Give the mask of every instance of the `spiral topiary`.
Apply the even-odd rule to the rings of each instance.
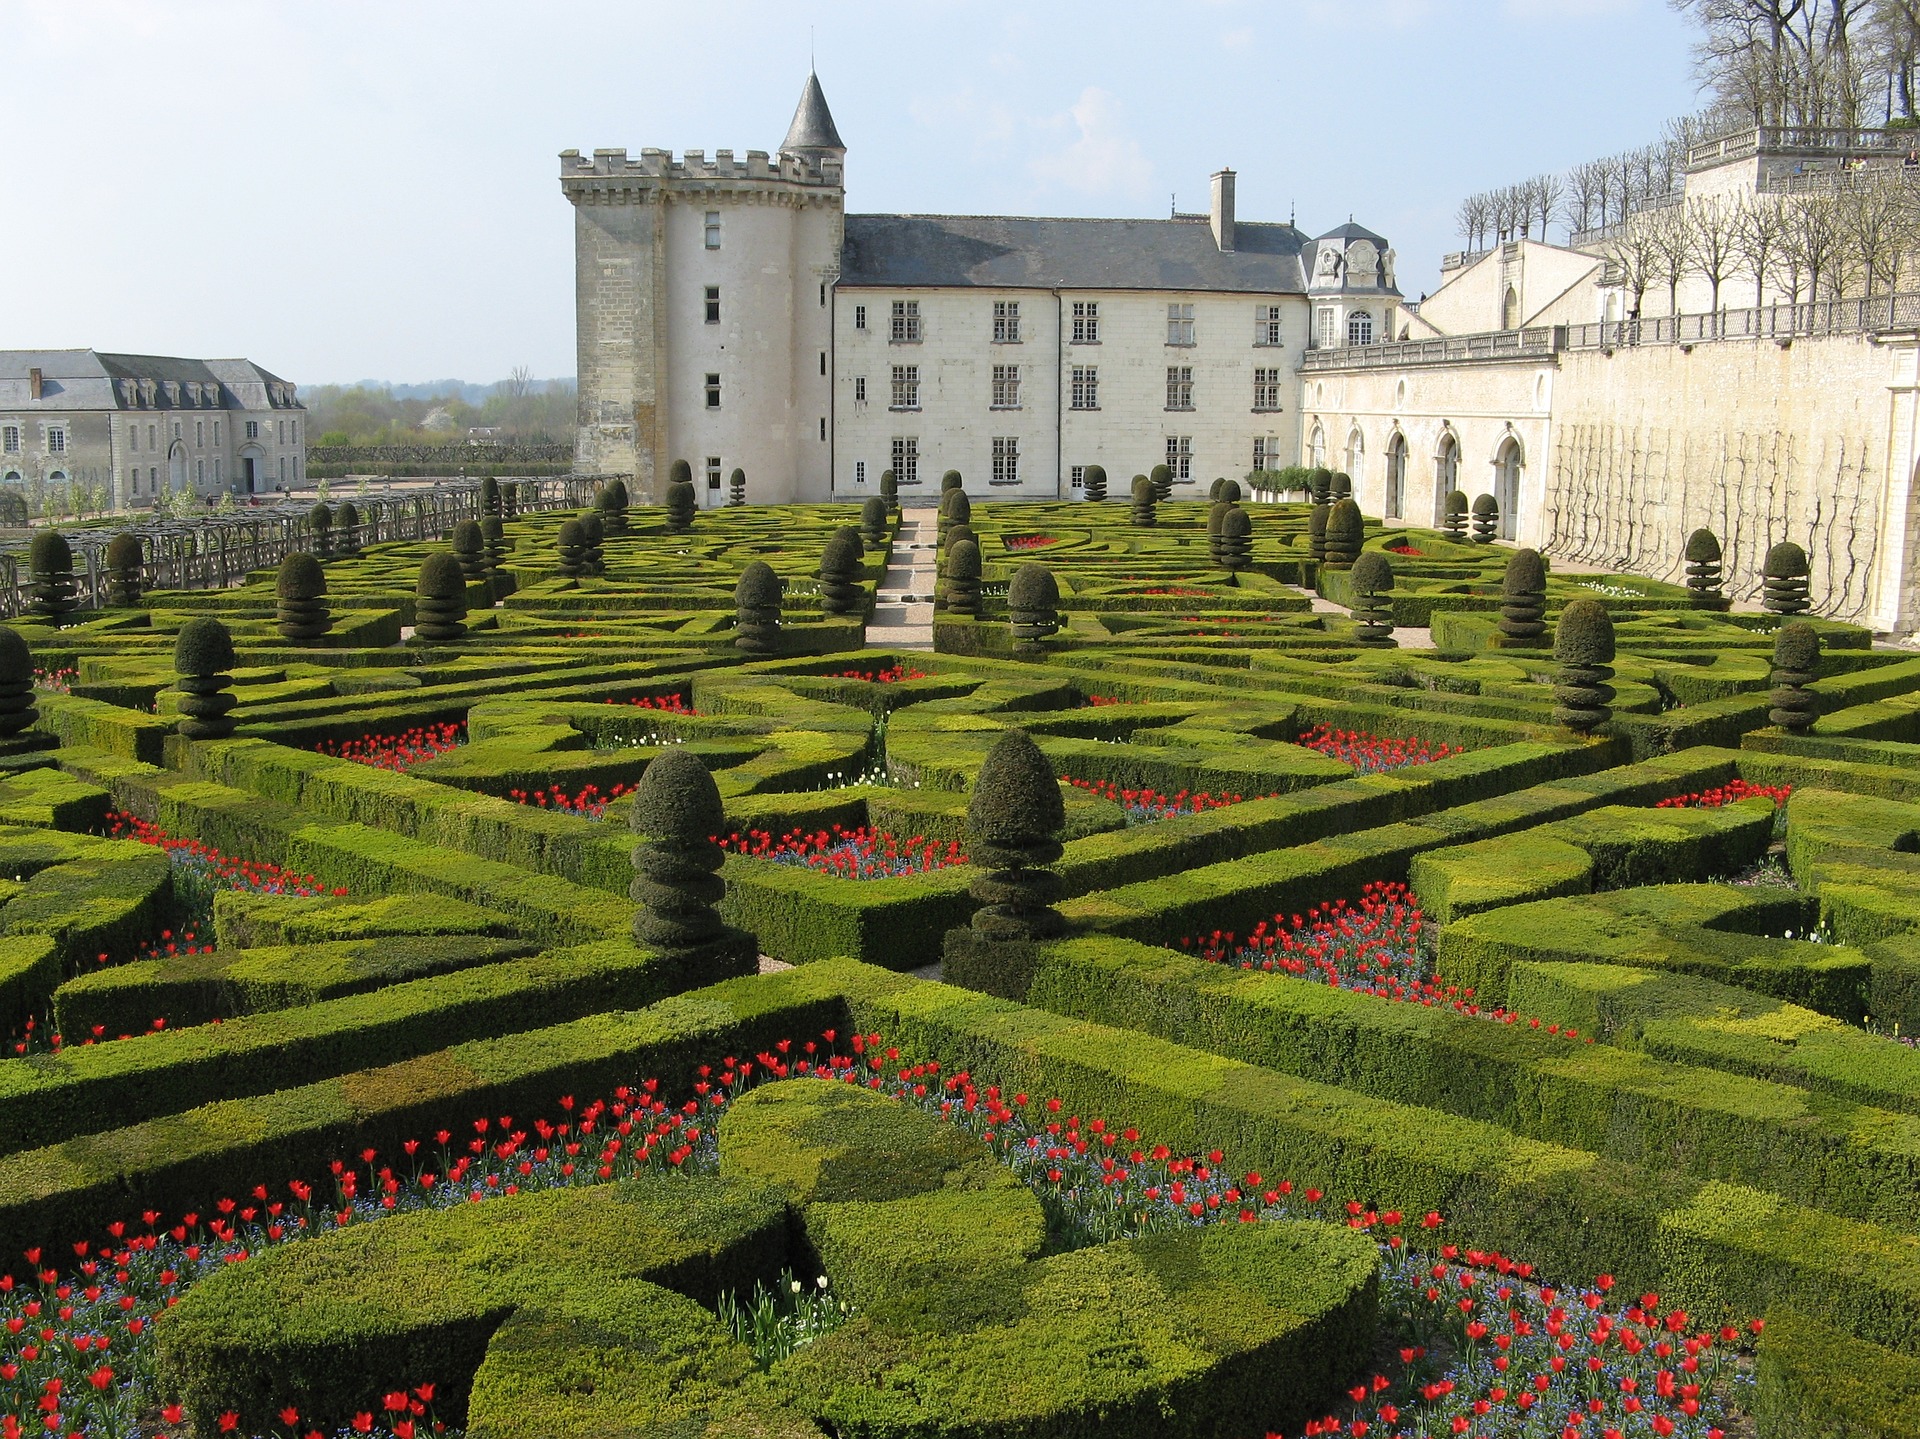
[[[823,550],[819,571],[823,612],[834,617],[855,614],[864,608],[864,591],[862,580],[864,547],[858,531],[849,525],[834,530]]]
[[[1723,592],[1724,575],[1722,546],[1711,530],[1701,527],[1690,534],[1684,548],[1685,576],[1691,608],[1703,610],[1726,610],[1730,605]]]
[[[1173,473],[1170,467],[1164,463],[1152,467],[1150,477],[1154,490],[1154,495],[1157,502],[1165,502],[1172,498],[1174,483]]]
[[[597,576],[605,575],[604,543],[605,531],[601,516],[592,510],[581,515],[579,521],[587,541],[586,558],[589,574]]]
[[[337,509],[334,519],[334,545],[337,552],[345,556],[355,556],[360,553],[361,543],[360,535],[362,520],[356,505],[351,501],[344,501]]]
[[[666,493],[665,506],[667,514],[667,529],[672,533],[685,533],[692,527],[697,510],[697,496],[690,480],[676,480],[669,483]]]
[[[1769,548],[1763,567],[1763,608],[1768,612],[1781,615],[1798,615],[1810,610],[1809,581],[1810,566],[1807,555],[1803,548],[1793,542],[1783,541]]]
[[[743,468],[735,467],[728,476],[729,507],[743,507],[746,503],[747,478]]]
[[[489,568],[483,531],[479,522],[474,520],[462,520],[455,525],[451,537],[452,548],[463,577],[469,581],[480,581],[487,578]]]
[[[879,479],[879,493],[886,503],[890,513],[897,513],[899,509],[897,490],[897,478],[893,470],[889,469],[882,472]]]
[[[178,733],[191,740],[221,739],[231,735],[235,726],[230,714],[236,699],[228,692],[236,659],[232,638],[224,623],[206,616],[188,620],[177,637],[174,658],[177,689],[183,696],[178,705],[183,717],[177,724]]]
[[[734,645],[744,653],[754,656],[766,656],[778,653],[782,614],[781,610],[782,584],[776,573],[763,561],[752,561],[744,568],[735,590],[736,620]]]
[[[1009,585],[1008,599],[1011,627],[1017,653],[1032,654],[1041,652],[1041,642],[1058,632],[1061,627],[1059,609],[1060,595],[1057,582],[1051,570],[1040,563],[1026,563],[1017,568]]]
[[[1136,527],[1156,527],[1156,494],[1151,480],[1145,475],[1136,475],[1132,481],[1130,523]]]
[[[501,517],[503,513],[503,504],[501,490],[498,480],[492,476],[487,476],[482,479],[481,492],[481,510],[483,516]]]
[[[1770,723],[1794,734],[1805,734],[1813,729],[1818,713],[1817,697],[1806,687],[1816,678],[1822,643],[1812,624],[1796,620],[1784,624],[1776,634],[1773,657]]]
[[[628,520],[629,496],[623,481],[616,477],[603,486],[595,497],[595,507],[602,522],[606,535],[622,535],[628,532]]]
[[[1344,472],[1334,472],[1330,478],[1328,494],[1332,501],[1353,497],[1353,484],[1350,475]]]
[[[944,491],[939,504],[936,527],[938,543],[944,548],[948,531],[954,524],[969,524],[971,517],[971,500],[962,489],[955,488]]]
[[[1456,489],[1448,493],[1444,502],[1442,529],[1448,538],[1455,541],[1464,541],[1467,537],[1467,522],[1469,511],[1469,501],[1464,492]]]
[[[963,489],[963,477],[958,470],[951,469],[943,473],[941,481],[941,492],[943,497],[950,492]]]
[[[417,639],[438,643],[457,641],[466,633],[467,583],[458,560],[449,551],[435,551],[421,562],[415,592],[415,615],[414,634]]]
[[[861,514],[861,536],[868,549],[879,549],[887,539],[890,517],[886,501],[882,496],[874,495],[863,502]]]
[[[1491,544],[1496,537],[1499,523],[1499,509],[1497,499],[1490,493],[1484,493],[1474,498],[1471,507],[1473,541],[1477,544]]]
[[[481,522],[482,533],[487,552],[489,569],[497,570],[501,568],[511,547],[505,536],[503,521],[497,515],[487,515]]]
[[[297,643],[309,642],[323,637],[331,628],[330,610],[324,602],[326,594],[325,570],[316,557],[309,553],[295,552],[286,556],[280,564],[276,578],[276,623],[282,637]]]
[[[1206,519],[1209,558],[1211,563],[1217,566],[1222,564],[1220,545],[1221,526],[1226,514],[1234,507],[1222,499],[1216,498],[1209,506]]]
[[[10,627],[0,625],[0,738],[10,737],[28,728],[36,719],[34,662],[30,649],[23,638]]]
[[[1252,520],[1247,511],[1230,503],[1228,510],[1222,521],[1219,542],[1218,564],[1229,572],[1236,574],[1250,567],[1252,552]]]
[[[1357,624],[1356,644],[1369,648],[1385,648],[1398,647],[1394,637],[1390,596],[1395,581],[1390,562],[1385,555],[1374,549],[1362,552],[1352,566],[1350,583],[1353,595],[1352,614]]]
[[[1308,541],[1310,557],[1316,561],[1324,562],[1327,552],[1326,534],[1330,515],[1330,504],[1316,502],[1309,511],[1308,522]]]
[[[78,608],[72,551],[66,539],[57,530],[45,529],[35,534],[30,546],[29,565],[31,580],[29,610],[55,624]]]
[[[1555,689],[1555,722],[1584,737],[1609,721],[1615,691],[1609,683],[1615,651],[1614,629],[1610,614],[1599,599],[1582,597],[1569,602],[1558,618],[1553,655],[1560,666]]]
[[[758,948],[752,936],[726,926],[717,908],[727,889],[720,872],[726,855],[716,839],[726,828],[723,806],[713,778],[699,758],[684,748],[667,747],[649,763],[634,792],[629,827],[642,838],[630,857],[635,873],[628,894],[640,907],[631,927],[636,943],[670,961],[686,964],[720,961],[720,974],[748,974],[756,961]]]
[[[1332,489],[1333,471],[1323,466],[1317,466],[1308,470],[1305,476],[1307,489],[1313,503],[1320,505],[1330,504],[1332,499]]]
[[[1085,467],[1083,474],[1083,496],[1087,501],[1104,502],[1107,497],[1108,478],[1103,466],[1096,464]]]
[[[1364,519],[1358,504],[1351,497],[1342,497],[1328,507],[1324,531],[1324,563],[1331,570],[1349,570],[1359,555],[1364,537]]]
[[[1062,892],[1059,877],[1046,868],[1064,853],[1059,837],[1065,825],[1064,804],[1052,767],[1026,730],[1008,729],[989,751],[974,782],[967,812],[971,859],[982,872],[973,881],[969,892],[979,904],[969,927],[982,940],[1001,943],[1047,939],[1062,933],[1065,923],[1052,905]]]
[[[586,529],[579,519],[568,519],[561,524],[557,532],[558,570],[562,575],[576,578],[590,574],[589,540]]]
[[[1546,580],[1545,565],[1537,550],[1524,548],[1515,552],[1508,562],[1502,581],[1502,601],[1498,630],[1505,639],[1517,645],[1533,645],[1545,634]]]
[[[313,553],[323,560],[331,557],[333,552],[332,530],[334,519],[332,508],[323,501],[318,501],[309,510],[309,522],[313,546]]]
[[[131,531],[122,531],[109,542],[105,554],[109,605],[122,608],[140,605],[143,585],[143,551],[139,536]]]
[[[978,617],[980,607],[981,554],[977,541],[962,539],[948,547],[943,573],[945,580],[945,607],[950,613],[962,616]]]

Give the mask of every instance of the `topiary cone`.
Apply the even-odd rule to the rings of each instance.
[[[1585,737],[1609,721],[1615,691],[1609,683],[1616,646],[1611,616],[1599,599],[1581,597],[1570,602],[1561,612],[1556,629],[1554,655],[1560,666],[1555,689],[1555,722]]]
[[[592,510],[581,515],[579,522],[586,539],[586,553],[585,558],[588,573],[595,576],[605,575],[604,543],[605,531],[601,516]]]
[[[455,525],[451,537],[453,553],[464,578],[476,582],[486,579],[489,569],[484,537],[480,522],[473,520],[462,520]]]
[[[305,643],[322,638],[331,628],[330,610],[323,600],[326,594],[325,570],[316,557],[308,553],[296,552],[286,556],[279,567],[276,579],[276,614],[277,626],[282,636],[295,643]]]
[[[1471,506],[1473,541],[1478,544],[1491,544],[1496,537],[1499,523],[1498,501],[1491,493],[1478,495],[1473,501]]]
[[[969,893],[980,904],[969,927],[982,939],[997,942],[1038,940],[1058,936],[1065,927],[1061,915],[1051,907],[1062,891],[1059,877],[1046,868],[1064,853],[1059,837],[1065,823],[1064,806],[1053,768],[1025,730],[1008,729],[989,752],[974,783],[967,811],[971,858],[977,867],[988,870],[973,881]]]
[[[436,643],[457,641],[466,634],[466,580],[456,557],[448,551],[437,551],[428,555],[421,564],[415,590],[415,638]]]
[[[782,585],[778,575],[763,561],[752,561],[744,568],[735,590],[736,617],[735,646],[750,656],[770,656],[778,653],[781,622]]]
[[[1467,538],[1467,523],[1469,511],[1469,502],[1464,492],[1456,489],[1447,494],[1444,505],[1442,530],[1450,540],[1463,541]]]
[[[1536,642],[1547,632],[1544,620],[1546,604],[1544,563],[1539,553],[1530,547],[1515,552],[1508,562],[1502,582],[1502,603],[1498,628],[1504,638],[1518,645],[1528,645]]]
[[[1357,624],[1356,643],[1365,648],[1384,648],[1397,647],[1393,629],[1390,595],[1394,584],[1394,575],[1387,557],[1375,549],[1361,553],[1352,567],[1350,581],[1353,594],[1352,614]]]
[[[139,605],[143,586],[143,552],[139,536],[130,531],[122,531],[109,542],[105,555],[109,604],[115,607],[125,608]]]
[[[579,519],[570,519],[561,523],[556,538],[558,561],[557,568],[562,575],[576,578],[590,574],[589,542],[586,529]]]
[[[323,501],[315,503],[309,512],[309,518],[313,541],[313,552],[323,559],[332,557],[332,529],[334,517],[332,509]]]
[[[1132,483],[1130,521],[1133,526],[1150,528],[1156,526],[1156,495],[1152,482],[1147,476],[1136,475]]]
[[[47,529],[34,534],[29,553],[31,611],[55,624],[78,608],[72,551],[67,541],[58,531]]]
[[[720,872],[726,856],[718,840],[727,826],[718,789],[702,761],[684,748],[669,746],[650,762],[635,789],[630,814],[630,829],[643,838],[631,855],[635,873],[629,896],[641,906],[632,923],[635,942],[668,960],[684,964],[710,963],[716,967],[708,977],[752,972],[758,950],[752,936],[726,926],[717,908],[727,889]]]
[[[1817,631],[1806,621],[1792,621],[1783,625],[1776,635],[1773,658],[1770,723],[1794,734],[1811,733],[1818,715],[1818,700],[1808,687],[1816,677],[1821,651],[1821,642]]]
[[[1217,497],[1220,482],[1216,481],[1215,487],[1216,497],[1209,506],[1206,517],[1209,557],[1211,563],[1217,566],[1222,564],[1220,545],[1220,534],[1221,526],[1226,514],[1232,507],[1223,499]]]
[[[487,476],[482,479],[481,490],[481,507],[483,516],[501,517],[503,512],[501,488],[496,477]]]
[[[830,616],[843,616],[857,613],[864,609],[864,590],[862,578],[864,548],[858,531],[849,526],[842,526],[833,533],[824,548],[819,570],[823,611]]]
[[[728,476],[729,507],[743,507],[747,501],[747,478],[743,468],[736,467]]]
[[[970,539],[962,539],[949,546],[944,567],[945,589],[945,607],[950,613],[977,618],[980,608],[981,554],[977,543]]]
[[[899,508],[897,494],[897,478],[893,470],[889,469],[882,472],[879,479],[880,496],[885,500],[890,513],[897,513]]]
[[[1684,552],[1686,582],[1691,607],[1695,609],[1725,611],[1730,605],[1723,591],[1724,576],[1722,547],[1711,529],[1700,528],[1689,534]]]
[[[1229,572],[1236,574],[1250,567],[1253,542],[1251,517],[1247,511],[1228,500],[1228,509],[1222,520],[1219,541],[1219,564]]]
[[[505,535],[503,522],[498,516],[488,515],[481,522],[483,538],[487,552],[489,569],[496,570],[502,567],[510,547]]]
[[[1809,572],[1810,567],[1807,555],[1803,548],[1793,542],[1783,541],[1772,546],[1767,553],[1763,568],[1763,608],[1768,612],[1781,615],[1797,615],[1806,613],[1810,608]]]
[[[357,556],[360,551],[360,529],[362,521],[356,505],[351,501],[343,501],[334,515],[334,547],[339,554],[346,556]]]
[[[861,514],[861,535],[868,549],[879,549],[887,539],[890,517],[886,501],[882,496],[874,495],[863,502]]]
[[[1061,627],[1059,611],[1060,594],[1056,578],[1050,568],[1038,563],[1026,563],[1017,568],[1009,585],[1008,600],[1011,628],[1017,653],[1036,655],[1043,652],[1041,642],[1058,632]]]
[[[1324,562],[1330,570],[1349,570],[1359,555],[1364,536],[1364,519],[1357,503],[1349,497],[1342,497],[1327,508],[1323,534]]]
[[[671,533],[684,533],[692,527],[697,510],[697,497],[690,480],[676,480],[668,485],[666,494],[667,528]]]
[[[231,736],[235,726],[230,714],[236,700],[227,690],[231,684],[236,655],[229,630],[219,621],[205,616],[187,621],[177,637],[175,652],[176,688],[183,696],[178,706],[183,716],[177,725],[178,734],[196,740],[219,739]]]
[[[23,638],[11,627],[0,625],[0,737],[10,737],[30,727],[36,719],[34,662],[30,649]]]
[[[606,535],[624,535],[628,529],[628,496],[624,483],[616,477],[601,488],[595,498],[595,507]]]

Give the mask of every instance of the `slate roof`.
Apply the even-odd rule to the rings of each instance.
[[[787,135],[781,146],[782,151],[789,152],[807,149],[845,149],[829,110],[816,74],[810,73]]]
[[[81,349],[48,351],[0,350],[0,408],[69,411],[123,409],[115,380],[150,379],[158,382],[218,384],[222,407],[269,409],[270,387],[289,383],[246,359],[201,360],[173,357],[118,354]],[[30,369],[42,370],[42,399],[31,399]],[[158,407],[166,407],[163,396]]]
[[[1236,293],[1305,294],[1306,284],[1301,255],[1307,237],[1290,225],[1237,221],[1234,252],[1221,253],[1206,219],[1078,219],[971,216],[846,215],[840,286],[1182,290]]]

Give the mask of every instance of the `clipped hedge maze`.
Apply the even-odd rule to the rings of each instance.
[[[936,653],[865,650],[862,625],[899,523],[876,515],[857,551],[842,508],[739,507],[678,520],[610,500],[584,515],[487,516],[457,555],[459,589],[420,581],[440,545],[383,544],[209,594],[149,593],[127,607],[17,626],[43,676],[30,726],[0,742],[0,1270],[0,1415],[59,1433],[413,1433],[437,1422],[476,1434],[1069,1435],[1581,1432],[1901,1435],[1920,1424],[1920,770],[1920,662],[1822,621],[1811,730],[1769,725],[1775,617],[1693,605],[1685,587],[1629,576],[1508,576],[1498,548],[1366,524],[1367,626],[1311,602],[1349,602],[1351,570],[1324,563],[1309,507],[1158,502],[1150,529],[1125,505],[974,505],[980,584],[936,622]],[[1011,728],[1026,732],[1060,782],[1059,940],[975,945],[941,978],[943,940],[981,904],[968,799],[988,753]],[[723,811],[720,920],[756,941],[758,974],[725,944],[657,954],[636,941],[634,788],[671,749],[706,767]],[[1549,1288],[1605,1315],[1594,1353],[1647,1354],[1649,1402],[1581,1365],[1511,1383],[1467,1318],[1421,1321],[1415,1252],[1450,1284],[1553,1313]],[[1555,629],[1574,600],[1602,605],[1615,637],[1610,715],[1589,740],[1555,725]],[[230,738],[183,738],[175,640],[205,617],[232,634]],[[771,1352],[782,1273],[833,1286],[810,1344]],[[646,882],[710,892],[696,840],[650,860]],[[754,561],[774,574],[742,651],[736,584]],[[1429,631],[1435,648],[1379,645],[1386,622]]]

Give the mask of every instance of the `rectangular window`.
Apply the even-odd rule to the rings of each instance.
[[[819,307],[823,309],[826,308],[827,299],[825,282],[821,282],[819,286]]]
[[[721,409],[721,378],[718,373],[707,372],[704,379],[705,407],[710,410]]]
[[[1015,365],[995,365],[993,369],[992,386],[992,407],[996,409],[1014,409],[1020,406],[1019,384],[1019,367]]]
[[[856,485],[862,485],[866,484],[866,461],[856,461],[854,468]]]
[[[276,426],[277,442],[281,444],[286,444],[286,426],[285,421],[279,421]],[[176,439],[178,436],[176,426]]]
[[[196,420],[195,425],[195,443],[196,447],[204,447],[205,441],[205,426],[204,421]]]
[[[259,435],[259,421],[249,420],[245,422],[245,434],[247,439],[257,439]],[[153,427],[149,425],[149,447],[153,448]]]
[[[178,421],[174,421],[171,427],[172,439],[179,440],[182,436],[182,423]]]
[[[919,343],[922,338],[918,301],[893,301],[891,307],[891,323],[890,340],[895,343]]]
[[[718,286],[706,286],[704,290],[704,322],[708,324],[720,324],[720,290]]]
[[[216,454],[213,460],[213,475],[216,486],[219,486],[222,482],[222,457]]]
[[[825,442],[828,438],[827,431],[827,421],[825,416],[819,417],[819,438],[821,442]]]
[[[1254,372],[1254,386],[1253,409],[1259,412],[1278,411],[1281,407],[1281,371],[1279,367],[1267,368],[1256,368]]]
[[[1099,344],[1099,303],[1090,302],[1074,302],[1072,306],[1072,344]]]
[[[1194,344],[1194,306],[1190,303],[1170,303],[1167,308],[1167,345],[1190,346]]]
[[[1322,348],[1332,348],[1335,342],[1335,311],[1330,307],[1322,307],[1316,312],[1317,335],[1317,347]]]
[[[1282,344],[1282,307],[1275,305],[1256,305],[1254,342],[1255,346],[1278,346]]]
[[[898,485],[918,485],[918,458],[917,437],[896,437],[892,439],[891,449],[892,461],[891,466]]]
[[[718,250],[721,246],[721,219],[719,211],[706,211],[704,219],[704,247],[709,250]]]
[[[278,474],[279,482],[284,484],[286,480],[287,461],[285,456],[283,455],[278,458]]]
[[[819,353],[819,373],[823,378],[827,373],[827,356],[825,350]]]
[[[130,451],[137,452],[139,448],[139,426],[131,423],[127,428]],[[6,446],[10,450],[18,446]]]
[[[1174,480],[1181,481],[1192,479],[1192,437],[1168,435],[1165,441],[1165,462],[1172,472]]]
[[[1070,468],[1070,487],[1076,489],[1084,489],[1086,465],[1075,465]]]
[[[705,460],[705,466],[706,488],[710,491],[718,491],[721,487],[721,457],[709,456]]]
[[[854,399],[857,404],[864,404],[867,399],[866,376],[857,376],[854,381]]]
[[[157,467],[150,467],[148,472],[149,486],[150,492],[157,494]]]
[[[147,427],[147,445],[150,450],[157,448],[157,427],[150,423]],[[249,436],[254,435],[256,427],[249,423]]]
[[[1095,410],[1099,408],[1098,393],[1098,372],[1095,366],[1074,366],[1071,371],[1070,408],[1076,410]]]
[[[221,421],[217,419],[213,421],[213,443],[217,448],[222,444],[221,429]]]
[[[1020,343],[1019,301],[994,301],[993,306],[993,342],[998,343]]]
[[[57,426],[48,428],[47,435],[47,449],[49,454],[63,454],[66,450],[66,430],[62,427]]]
[[[890,408],[894,410],[915,410],[920,409],[918,365],[897,365],[892,367]]]
[[[854,315],[854,329],[861,331],[866,330],[866,305],[856,305]]]
[[[205,476],[205,463],[204,459],[195,459],[195,481],[197,486],[204,484]]]
[[[1018,483],[1018,437],[994,437],[992,443],[992,483],[998,485],[1012,485]]]
[[[1279,442],[1276,436],[1255,437],[1253,444],[1253,469],[1257,471],[1272,471],[1284,468],[1280,458]]]
[[[10,425],[0,429],[0,451],[11,454],[20,452],[21,446],[21,432],[19,426]]]
[[[1194,409],[1192,366],[1169,366],[1166,373],[1166,409],[1183,411]]]
[[[131,483],[129,493],[134,494],[139,494],[140,473],[139,468],[136,466],[130,469],[130,479]]]

